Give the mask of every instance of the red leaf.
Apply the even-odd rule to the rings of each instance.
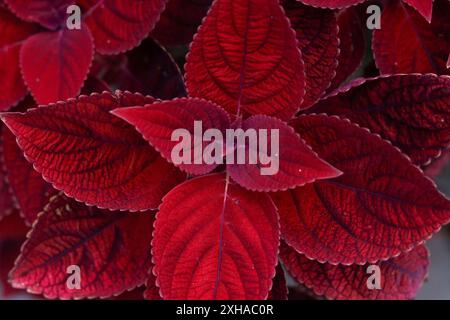
[[[403,254],[398,257],[376,264],[380,268],[381,282],[381,290],[368,289],[368,280],[372,273],[367,272],[369,265],[336,266],[328,264],[323,264],[310,260],[284,244],[281,248],[280,256],[290,273],[295,279],[309,288],[314,290],[315,294],[324,296],[329,299],[336,299],[343,300],[354,299],[358,300],[362,299],[399,300],[411,299],[415,297],[423,282],[426,277],[429,263],[428,258],[428,252],[425,246],[420,246],[409,252]]]
[[[92,38],[87,28],[84,26],[79,30],[72,30],[64,29],[53,32],[43,32],[35,35],[26,40],[22,47],[20,55],[21,66],[24,79],[28,87],[36,100],[40,104],[46,104],[63,100],[73,97],[79,94],[81,88],[87,76],[93,57],[93,47]]]
[[[222,109],[214,104],[204,100],[192,98],[184,98],[163,102],[159,102],[143,107],[137,107],[118,109],[112,112],[116,115],[133,125],[154,148],[168,161],[172,163],[172,153],[174,149],[180,142],[171,140],[173,132],[178,129],[185,129],[190,133],[191,149],[189,148],[191,164],[179,163],[174,164],[186,172],[197,175],[208,173],[218,166],[218,164],[206,164],[203,159],[203,154],[196,155],[196,149],[200,150],[199,144],[202,144],[201,151],[212,142],[203,142],[203,130],[213,129],[218,129],[224,134],[226,129],[230,127],[230,120],[228,114]],[[195,132],[194,125],[195,121],[201,121],[203,129],[200,133]]]
[[[26,21],[38,23],[47,28],[52,30],[56,29],[64,24],[67,18],[67,14],[66,11],[67,7],[75,2],[74,0],[35,0],[31,1],[27,0],[4,0],[14,14],[18,17]]]
[[[23,219],[21,219],[17,211],[15,211],[0,222],[0,239],[1,241],[9,239],[22,239],[27,233],[28,229],[24,223]]]
[[[36,31],[36,27],[30,24],[21,21],[4,8],[0,6],[0,81],[2,85],[0,87],[0,110],[6,110],[20,101],[26,94],[27,90],[20,74],[19,59],[19,54],[22,43],[26,38]]]
[[[422,75],[396,75],[365,80],[359,79],[338,90],[312,108],[310,112],[337,115],[351,120],[390,141],[410,157],[415,164],[422,165],[439,156],[443,150],[450,147],[450,112],[449,108],[450,102],[450,77],[446,76]]]
[[[373,38],[373,50],[377,66],[382,74],[401,73],[426,73],[430,72],[440,74],[444,74],[448,73],[446,66],[448,55],[450,51],[450,30],[448,22],[448,13],[450,10],[450,3],[446,0],[442,1],[436,1],[435,13],[431,25],[413,9],[399,1],[392,1],[387,4],[383,11],[381,21],[382,29],[374,31]]]
[[[15,207],[13,200],[13,197],[10,191],[10,188],[6,178],[6,171],[4,168],[0,168],[0,221],[5,217],[11,214],[13,211]],[[5,130],[2,125],[1,131]]]
[[[330,89],[334,89],[338,87],[348,79],[358,68],[362,63],[366,49],[366,42],[365,35],[363,31],[365,27],[360,17],[358,10],[354,8],[348,8],[339,13],[337,18],[339,29],[338,35],[340,40],[339,47],[340,52],[338,58],[338,66],[336,70],[336,75],[333,79]]]
[[[85,12],[84,18],[90,29],[95,40],[95,47],[98,52],[102,54],[114,54],[132,49],[138,45],[148,35],[155,25],[165,7],[167,0],[143,0],[139,1],[117,0],[80,0],[79,2]]]
[[[194,39],[187,59],[186,70],[187,87],[190,95],[212,101],[223,107],[231,113],[265,114],[285,119],[291,118],[300,107],[305,89],[304,68],[294,31],[290,27],[289,22],[277,0],[216,0]]]
[[[151,35],[165,46],[172,46],[188,44],[192,41],[193,37],[211,5],[212,0],[170,0],[167,5],[167,7],[163,12],[160,19]]]
[[[273,283],[272,288],[269,294],[268,300],[288,300],[288,290],[285,277],[284,271],[281,265],[279,263],[276,268],[276,274],[273,280]]]
[[[278,220],[276,209],[267,194],[255,194],[229,182],[224,174],[213,174],[188,181],[173,189],[164,199],[156,218],[154,237],[152,244],[153,258],[155,265],[154,271],[164,299],[216,299],[220,300],[231,299],[263,299],[267,298],[275,271],[279,240]]]
[[[153,102],[154,98],[118,92],[114,95],[106,92],[102,94],[95,94],[31,110],[24,114],[16,113],[3,114],[3,120],[18,138],[18,142],[28,159],[47,181],[51,182],[55,188],[78,200],[104,208],[136,211],[157,207],[163,195],[183,179],[183,175],[171,165],[161,158],[133,128],[122,120],[109,113],[114,108],[141,105]]]
[[[305,63],[306,85],[306,94],[303,102],[302,107],[306,108],[314,104],[323,94],[330,85],[335,73],[337,66],[337,59],[339,52],[338,27],[335,15],[333,11],[329,10],[318,9],[306,6],[294,0],[285,1],[284,8],[293,28],[296,32],[299,45]]]
[[[433,4],[434,0],[402,0],[406,3],[410,5],[416,9],[429,23],[432,21]]]
[[[343,8],[355,5],[362,2],[367,1],[365,0],[296,0],[303,3],[307,5],[310,5],[315,7],[328,8],[335,9],[340,8],[338,9]]]
[[[261,133],[259,133],[258,140],[258,145],[253,145],[249,143],[249,139],[245,139],[245,145],[236,145],[238,151],[243,149],[247,160],[245,164],[238,164],[236,160],[238,157],[235,150],[234,164],[227,164],[227,169],[232,179],[242,186],[250,190],[257,191],[275,191],[284,190],[309,183],[321,179],[333,178],[343,174],[342,173],[318,157],[293,129],[279,119],[269,117],[261,115],[257,115],[249,118],[243,122],[241,128],[245,131],[253,128],[257,133],[260,130],[267,130],[267,146],[264,146],[261,141]],[[255,156],[251,155],[260,155],[262,149],[268,150],[261,153],[266,153],[271,156],[271,164],[262,164],[259,156],[256,164],[251,164],[249,160]],[[278,130],[279,140],[272,142],[272,135],[275,131],[273,130]],[[271,146],[273,142],[278,146],[279,150],[274,150]],[[263,173],[262,168],[269,172]],[[277,167],[276,162],[278,162],[278,171],[276,171]]]
[[[147,276],[148,269],[151,265],[150,248],[152,226],[154,219],[151,212],[136,214],[109,212],[91,207],[91,208],[60,195],[52,199],[34,226],[10,275],[13,286],[17,288],[27,289],[30,293],[41,294],[50,299],[58,298],[62,299],[96,297],[109,297],[143,284]],[[74,265],[80,267],[80,289],[71,289],[67,286],[68,276],[67,267]]]
[[[311,115],[301,117],[293,121],[293,125],[299,133],[321,157],[345,173],[334,180],[319,181],[291,191],[277,194],[273,197],[280,213],[282,234],[287,243],[309,258],[334,264],[362,264],[386,259],[407,251],[426,240],[444,224],[450,222],[450,201],[437,191],[432,181],[424,177],[422,172],[388,142],[351,123],[332,117]]]
[[[52,196],[57,192],[50,184],[43,180],[42,176],[34,170],[32,165],[25,158],[22,151],[16,143],[16,137],[7,129],[2,131],[1,137],[2,143],[3,164],[6,170],[9,184],[18,206],[21,214],[27,224],[31,225]]]
[[[103,75],[103,79],[112,86],[132,92],[139,92],[143,94],[166,100],[171,98],[186,96],[186,91],[184,85],[184,80],[180,70],[168,52],[152,39],[148,38],[138,47],[129,52],[125,56],[101,57],[97,63],[98,73]]]
[[[156,284],[156,277],[152,274],[154,273],[150,272],[147,279],[146,284],[146,288],[144,292],[144,298],[147,300],[161,300],[161,297],[159,293],[159,289]]]

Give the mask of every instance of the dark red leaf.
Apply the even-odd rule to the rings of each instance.
[[[281,265],[279,263],[276,268],[276,274],[273,280],[273,283],[272,288],[269,294],[268,300],[288,300],[288,290],[285,277],[284,271]]]
[[[337,91],[331,94],[329,98],[321,101],[311,109],[311,112],[332,114],[349,119],[390,141],[410,157],[415,164],[422,165],[439,156],[443,150],[450,147],[450,77],[446,76],[422,75],[395,75],[364,80],[358,79]]]
[[[306,84],[306,94],[303,102],[302,107],[306,108],[314,104],[322,95],[330,85],[336,71],[337,65],[337,58],[339,53],[338,28],[336,17],[333,11],[315,8],[306,6],[294,0],[289,0],[284,2],[284,8],[293,28],[296,32],[299,44],[305,64]]]
[[[138,45],[150,32],[154,27],[165,7],[167,0],[143,0],[139,1],[119,0],[80,0],[79,3],[83,8],[85,13],[84,18],[90,29],[95,40],[95,47],[98,52],[104,54],[114,54],[132,49]]]
[[[432,21],[433,5],[434,0],[402,0],[406,3],[410,5],[418,11],[429,23]]]
[[[5,217],[9,215],[14,211],[15,205],[13,201],[13,197],[10,191],[10,188],[6,178],[6,171],[4,168],[0,168],[0,221]],[[8,129],[2,128],[1,131],[7,130]]]
[[[126,106],[143,105],[153,102],[153,98],[139,95],[119,92],[115,94],[105,93],[86,96],[31,110],[24,114],[18,113],[3,114],[3,119],[18,139],[19,144],[28,159],[47,181],[51,182],[55,188],[80,201],[103,208],[127,210],[144,210],[157,207],[163,195],[183,179],[183,174],[159,156],[133,128],[125,122],[109,113],[111,110]]]
[[[53,32],[43,32],[35,35],[26,40],[21,49],[20,58],[21,66],[24,79],[28,87],[36,100],[40,104],[47,104],[67,99],[78,95],[83,84],[87,76],[93,57],[93,45],[92,38],[88,29],[84,26],[79,30],[72,30],[64,29]]]
[[[0,84],[0,110],[6,110],[20,101],[26,95],[27,91],[20,72],[19,61],[19,54],[23,41],[29,36],[36,31],[37,28],[31,24],[26,23],[18,19],[6,9],[0,6]]]
[[[257,191],[277,191],[295,187],[321,179],[333,178],[343,174],[342,173],[318,157],[293,129],[284,122],[278,119],[262,115],[257,115],[249,118],[243,122],[241,128],[245,131],[253,128],[257,133],[260,130],[267,130],[267,146],[262,145],[260,133],[257,139],[258,144],[253,144],[249,143],[249,139],[245,139],[245,145],[236,145],[237,151],[244,150],[246,162],[245,164],[238,164],[236,160],[238,157],[235,150],[234,164],[227,164],[227,169],[232,179],[242,186],[250,190]],[[251,164],[249,160],[255,156],[260,154],[261,150],[271,156],[271,160],[269,164],[262,164],[259,156],[255,164]],[[272,136],[274,130],[278,130],[279,139],[273,142]],[[279,150],[275,150],[271,148],[272,143],[278,145]],[[263,168],[268,171],[266,173],[262,172]],[[278,162],[278,166],[274,163]]]
[[[440,74],[444,74],[448,73],[446,64],[450,50],[450,25],[448,22],[448,13],[450,10],[450,2],[448,0],[436,1],[433,19],[431,25],[412,8],[404,4],[400,1],[389,1],[383,11],[381,20],[382,28],[373,32],[373,50],[377,66],[382,74],[402,73],[426,73],[430,72]]]
[[[10,275],[11,281],[14,287],[25,289],[34,294],[42,294],[47,298],[58,298],[62,299],[96,297],[109,297],[143,284],[147,276],[147,272],[151,265],[150,246],[154,217],[151,212],[135,214],[111,212],[89,207],[61,195],[52,199],[34,226]],[[67,285],[68,276],[67,268],[74,265],[79,267],[81,280],[80,289],[70,289]]]
[[[367,0],[296,0],[303,3],[305,3],[303,4],[314,6],[314,7],[329,8],[333,9],[342,8],[348,7],[365,1]]]
[[[193,37],[211,5],[212,0],[170,0],[162,14],[160,19],[151,35],[165,46],[172,46],[188,44],[192,41]]]
[[[63,25],[68,17],[66,11],[68,6],[74,3],[76,0],[32,0],[34,1],[26,0],[4,0],[14,14],[25,21],[34,22],[38,23],[47,28],[53,30]]]
[[[156,283],[156,279],[155,274],[154,276],[152,272],[151,269],[146,282],[146,288],[144,292],[144,298],[147,300],[161,300],[161,297],[159,293],[159,287],[157,287]]]
[[[255,194],[229,182],[224,174],[213,174],[188,181],[170,191],[164,199],[156,218],[154,237],[152,244],[153,259],[155,263],[154,271],[164,299],[266,299],[274,276],[279,242],[279,235],[277,211],[267,194]]]
[[[230,120],[228,114],[221,108],[212,103],[201,99],[191,98],[183,98],[170,101],[159,102],[143,107],[122,108],[113,111],[113,113],[133,125],[154,148],[168,161],[172,163],[172,154],[174,147],[180,143],[179,140],[175,141],[171,140],[173,132],[178,129],[186,129],[190,134],[190,150],[189,148],[191,164],[177,163],[175,165],[186,172],[197,175],[209,173],[216,168],[219,164],[206,164],[203,159],[203,154],[196,154],[196,150],[203,151],[211,142],[207,141],[203,141],[203,131],[210,129],[219,129],[225,137],[225,130],[230,127]],[[199,133],[195,132],[194,125],[195,121],[200,121],[203,130]]]
[[[24,223],[23,219],[19,215],[17,211],[15,211],[0,222],[0,240],[15,239],[22,239],[26,234],[28,230],[27,226]]]
[[[364,57],[366,46],[366,42],[365,35],[363,31],[365,27],[360,17],[358,10],[354,8],[349,8],[339,12],[337,19],[339,30],[338,36],[340,41],[339,46],[338,66],[336,70],[336,75],[332,81],[331,89],[334,89],[338,87],[348,79],[358,68],[362,63]]]
[[[388,142],[349,122],[333,117],[312,115],[299,117],[292,124],[303,138],[325,160],[345,173],[339,178],[317,182],[286,192],[277,194],[273,197],[280,213],[282,235],[288,244],[311,259],[334,264],[361,264],[387,259],[409,250],[430,237],[444,224],[450,222],[450,201],[437,191],[434,183],[430,180],[402,154]]]
[[[186,70],[187,87],[190,95],[212,101],[223,107],[230,113],[265,114],[284,119],[290,119],[301,106],[305,90],[304,67],[295,37],[295,33],[290,27],[289,22],[277,0],[216,0],[194,39],[187,59]]]
[[[372,273],[367,272],[369,265],[336,266],[328,264],[322,264],[315,261],[311,260],[300,254],[290,247],[285,244],[281,246],[280,255],[286,267],[294,278],[298,281],[314,291],[318,295],[324,296],[329,299],[338,299],[342,300],[355,299],[359,300],[363,299],[398,300],[413,299],[420,288],[427,274],[429,262],[427,249],[423,245],[416,248],[395,258],[381,262],[376,265],[380,268],[381,284],[381,289],[368,289],[368,280]]]

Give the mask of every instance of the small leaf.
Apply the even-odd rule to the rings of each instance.
[[[279,238],[277,211],[267,194],[255,194],[229,182],[224,174],[213,174],[188,181],[173,189],[165,198],[156,219],[154,237],[152,244],[153,259],[155,264],[154,271],[163,299],[215,299],[220,300],[233,299],[267,299],[277,263],[277,257]]]
[[[150,247],[153,219],[153,214],[149,212],[135,214],[112,212],[87,207],[75,201],[61,195],[52,199],[35,224],[10,275],[11,282],[15,288],[27,289],[30,293],[41,294],[50,299],[63,299],[95,297],[109,297],[143,284],[147,276],[147,272],[151,265]],[[67,284],[71,274],[66,270],[71,266],[79,266],[80,275],[80,289],[70,289]]]
[[[93,44],[91,35],[88,29],[84,26],[79,30],[72,30],[64,29],[52,32],[41,32],[27,39],[21,48],[20,57],[21,68],[25,82],[36,100],[40,104],[46,104],[56,102],[77,96],[87,76],[93,57]]]
[[[224,108],[230,113],[265,114],[284,119],[290,119],[301,106],[305,88],[304,67],[294,32],[290,27],[289,22],[277,0],[216,0],[194,39],[187,58],[186,71],[187,88],[190,95],[212,101]]]
[[[370,265],[335,266],[327,263],[323,264],[309,259],[298,253],[293,249],[285,244],[281,246],[280,256],[289,272],[296,280],[314,291],[316,295],[324,296],[329,299],[350,300],[359,300],[363,299],[380,300],[406,300],[414,298],[424,281],[427,274],[429,262],[427,249],[423,245],[416,248],[395,258],[376,264],[380,271],[380,289],[368,289],[368,283],[371,284],[370,278],[373,273],[367,271]]]
[[[51,182],[55,188],[80,201],[93,205],[114,210],[144,210],[157,207],[166,192],[184,179],[183,174],[159,156],[133,128],[125,122],[109,113],[111,110],[123,107],[152,103],[155,99],[137,94],[123,93],[119,92],[115,94],[105,92],[101,94],[94,94],[31,110],[26,113],[13,113],[3,114],[3,120],[17,137],[19,145],[28,159],[47,181]]]

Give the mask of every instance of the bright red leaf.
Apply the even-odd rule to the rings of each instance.
[[[446,64],[450,50],[450,26],[448,22],[448,13],[450,10],[450,2],[448,0],[436,1],[433,19],[430,24],[412,8],[404,4],[400,1],[389,1],[383,11],[381,20],[382,28],[373,32],[373,50],[377,66],[382,74],[402,73],[426,73],[430,72],[440,74],[444,74],[448,73]]]
[[[303,3],[305,3],[304,4],[322,8],[329,8],[333,9],[342,8],[348,7],[365,1],[367,0],[296,0]]]
[[[381,289],[368,289],[368,280],[372,273],[367,272],[369,265],[336,266],[328,264],[322,264],[315,261],[311,260],[300,254],[285,244],[281,246],[280,256],[289,272],[296,280],[313,290],[316,295],[323,296],[329,299],[354,299],[359,300],[363,299],[396,300],[405,300],[414,298],[417,292],[423,283],[427,274],[429,262],[428,259],[428,252],[425,246],[419,246],[411,251],[389,260],[381,262],[376,265],[380,268],[381,284]]]
[[[262,115],[257,115],[249,118],[242,123],[241,128],[245,131],[253,128],[258,134],[258,139],[245,139],[245,144],[237,144],[233,164],[227,164],[227,169],[232,179],[242,186],[250,190],[257,191],[275,191],[284,190],[322,179],[334,178],[342,174],[342,173],[318,157],[293,129],[284,122],[278,119]],[[237,161],[239,151],[245,153],[245,164],[239,164]],[[270,163],[261,163],[261,153],[270,156]],[[272,139],[272,134],[278,130],[278,140]],[[255,159],[256,165],[249,161],[257,154],[259,159]],[[260,130],[267,130],[267,135],[261,135]],[[262,136],[267,138],[267,146],[262,141]],[[278,150],[271,149],[273,144],[278,146]]]
[[[349,122],[334,117],[312,115],[299,117],[292,124],[307,143],[325,160],[345,173],[339,178],[317,182],[287,192],[275,194],[273,198],[279,209],[282,234],[287,243],[311,259],[334,264],[363,264],[389,258],[408,250],[421,243],[439,230],[442,225],[450,222],[450,201],[437,191],[433,182],[425,177],[419,169],[411,164],[409,160],[388,142]]]
[[[72,30],[64,29],[52,32],[42,32],[35,35],[26,40],[21,49],[20,58],[21,66],[24,79],[28,87],[36,100],[40,104],[47,104],[63,100],[74,97],[78,95],[87,76],[93,57],[93,44],[91,34],[84,25],[80,30]],[[48,61],[52,61],[49,65]]]
[[[153,98],[139,95],[119,92],[115,94],[105,92],[101,94],[94,94],[31,110],[24,114],[18,113],[3,114],[3,120],[17,137],[19,145],[28,159],[47,181],[51,182],[55,188],[80,201],[103,208],[127,210],[144,210],[157,207],[163,195],[183,179],[183,174],[177,170],[158,155],[132,126],[109,113],[111,110],[126,106],[143,105],[153,102]]]
[[[153,260],[155,264],[154,270],[163,298],[168,299],[267,299],[275,272],[279,241],[279,235],[277,211],[267,194],[255,194],[229,182],[224,174],[213,174],[188,181],[172,190],[165,198],[156,219],[154,237],[152,244]]]
[[[365,80],[359,79],[338,90],[312,108],[310,112],[319,113],[325,113],[347,118],[390,141],[410,157],[415,164],[422,165],[427,164],[430,160],[439,156],[444,149],[450,148],[450,111],[448,107],[450,103],[450,77],[446,76],[422,75],[396,75]]]
[[[10,275],[13,286],[17,288],[26,288],[30,293],[41,294],[50,299],[58,298],[62,299],[96,297],[109,297],[143,284],[147,276],[147,272],[151,265],[150,247],[153,219],[153,213],[149,212],[134,214],[114,212],[108,212],[81,204],[64,196],[60,195],[52,199],[34,226]],[[70,289],[67,284],[70,273],[66,270],[71,266],[78,266],[80,271],[80,289]]]
[[[218,0],[214,3],[191,46],[186,65],[186,78],[188,91],[191,96],[202,98],[215,102],[231,113],[265,114],[284,119],[290,119],[301,106],[305,89],[304,68],[294,31],[290,27],[289,22],[277,0]]]
[[[116,109],[113,113],[133,125],[154,148],[169,162],[173,162],[172,155],[174,148],[181,143],[178,136],[176,141],[172,141],[172,136],[175,130],[180,129],[186,129],[190,134],[189,150],[178,151],[177,154],[181,157],[185,157],[184,151],[189,151],[188,157],[191,164],[181,163],[175,163],[176,166],[189,173],[198,175],[209,173],[219,165],[215,163],[211,164],[206,164],[203,157],[203,152],[207,146],[212,143],[209,141],[203,141],[203,132],[209,129],[218,129],[225,137],[225,130],[230,127],[230,120],[228,114],[221,108],[212,103],[204,100],[192,98],[183,98],[170,101],[159,102],[143,107],[136,107]],[[195,121],[201,122],[202,132],[196,132],[194,127]],[[187,147],[188,142],[184,141]]]
[[[167,0],[143,0],[139,1],[119,0],[80,0],[79,3],[83,7],[85,20],[90,29],[95,40],[95,47],[98,52],[104,54],[114,54],[126,51],[135,47],[147,36],[154,27],[165,7]]]
[[[306,6],[294,0],[289,0],[284,2],[284,8],[293,28],[296,32],[299,44],[305,64],[306,84],[306,92],[302,107],[306,108],[314,104],[322,95],[330,85],[336,71],[337,65],[337,59],[339,52],[338,28],[335,13],[330,10],[318,9]]]

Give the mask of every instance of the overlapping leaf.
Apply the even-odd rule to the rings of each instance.
[[[273,283],[272,288],[269,294],[268,300],[288,300],[288,290],[286,282],[286,280],[283,268],[279,263],[276,268],[276,274],[273,280]]]
[[[375,78],[366,81],[356,80],[319,103],[311,109],[311,112],[332,114],[347,118],[380,135],[391,142],[412,158],[415,164],[422,165],[439,156],[443,150],[450,148],[450,77],[446,76],[422,75],[395,75],[395,76]]]
[[[154,237],[152,244],[153,259],[155,264],[154,271],[164,299],[263,299],[267,298],[275,271],[279,240],[279,233],[276,208],[266,194],[255,194],[229,182],[224,174],[214,174],[188,181],[172,190],[165,198],[156,219]]]
[[[86,79],[93,57],[93,44],[91,35],[88,29],[84,25],[80,30],[74,29],[75,30],[62,29],[58,31],[50,32],[41,32],[27,39],[22,46],[20,54],[20,63],[24,80],[36,100],[40,104],[47,104],[63,100],[74,97],[79,94],[84,81]],[[51,61],[50,65],[47,61]]]
[[[95,40],[95,46],[97,51],[103,54],[113,54],[129,50],[138,45],[149,33],[154,27],[161,14],[165,7],[167,0],[143,0],[139,1],[117,0],[82,0],[78,2],[83,7],[85,20],[90,29]]]
[[[56,189],[62,190],[68,195],[86,203],[109,209],[144,210],[157,207],[163,195],[184,178],[181,172],[161,158],[133,128],[125,122],[109,113],[111,110],[126,106],[143,105],[153,102],[154,99],[136,94],[120,93],[105,93],[81,97],[77,99],[31,110],[24,114],[16,113],[3,114],[3,119],[18,139],[19,144],[28,159],[47,181],[51,182]]]
[[[303,99],[305,83],[304,68],[294,31],[290,27],[289,23],[277,0],[217,0],[213,5],[192,44],[187,58],[186,71],[187,88],[191,96],[202,98],[215,102],[231,113],[264,114],[286,119],[291,118],[300,107]]]
[[[333,264],[363,264],[389,258],[408,250],[427,239],[443,225],[450,221],[450,201],[437,191],[435,185],[401,153],[388,142],[349,122],[333,117],[312,115],[299,117],[291,124],[322,158],[345,173],[339,178],[317,182],[286,192],[277,194],[273,197],[280,213],[282,233],[285,240],[298,251],[315,260],[329,262]]]
[[[328,264],[322,264],[307,258],[285,244],[281,246],[280,256],[292,276],[298,281],[314,291],[316,295],[324,296],[330,299],[354,299],[405,300],[414,298],[418,290],[421,286],[427,275],[428,265],[428,252],[425,246],[419,246],[411,251],[389,260],[381,262],[375,266],[379,267],[381,289],[368,289],[368,283],[372,284],[369,278],[371,274],[367,272],[369,265],[336,266]]]
[[[58,298],[62,299],[96,297],[107,297],[115,295],[144,283],[148,270],[151,265],[150,246],[153,222],[154,218],[151,212],[135,214],[114,212],[106,212],[102,210],[85,206],[64,196],[60,195],[52,199],[34,226],[10,275],[13,286],[17,288],[25,288],[31,293],[42,294],[47,298]],[[71,289],[67,284],[73,282],[69,278],[73,271],[68,272],[69,266],[78,266],[80,273],[80,289]]]

